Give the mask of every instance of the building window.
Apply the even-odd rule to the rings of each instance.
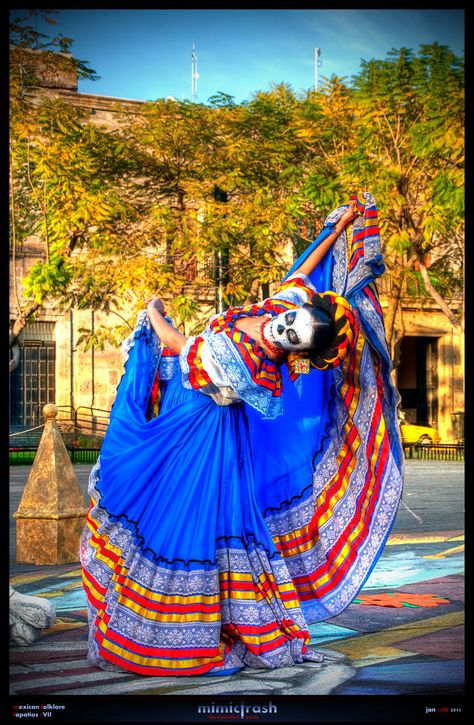
[[[20,362],[17,368],[10,374],[10,424],[14,426],[27,427],[39,425],[44,422],[42,411],[44,404],[55,401],[55,341],[43,341],[25,340],[20,349]]]

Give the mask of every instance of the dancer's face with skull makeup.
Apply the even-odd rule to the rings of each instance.
[[[264,332],[266,337],[278,347],[284,350],[291,351],[297,351],[308,350],[311,346],[314,335],[314,321],[309,311],[304,308],[297,308],[280,314],[272,318],[265,326]]]

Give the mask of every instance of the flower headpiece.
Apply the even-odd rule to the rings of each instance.
[[[290,377],[294,377],[301,373],[309,373],[311,367],[322,370],[332,369],[341,363],[348,353],[356,333],[356,322],[351,305],[342,297],[331,291],[316,293],[311,300],[312,306],[323,310],[330,315],[334,326],[334,336],[328,347],[318,351],[306,351],[302,353],[293,353],[289,355],[287,360]]]

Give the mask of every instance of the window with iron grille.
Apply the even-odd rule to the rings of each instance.
[[[17,368],[10,374],[10,423],[14,426],[36,426],[44,422],[42,410],[46,403],[55,401],[55,357],[56,347],[54,341],[43,341],[25,340],[20,349],[20,362]]]

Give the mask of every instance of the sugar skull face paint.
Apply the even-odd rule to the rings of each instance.
[[[279,348],[290,351],[297,351],[306,350],[310,348],[314,332],[314,323],[311,315],[309,311],[303,308],[298,308],[280,314],[272,318],[265,326],[264,332],[266,337]]]

